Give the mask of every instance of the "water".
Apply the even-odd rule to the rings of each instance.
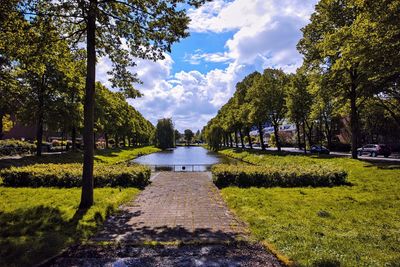
[[[231,162],[231,159],[214,152],[208,150],[202,147],[178,147],[174,149],[166,151],[159,152],[139,157],[133,160],[133,162],[141,164],[150,166],[154,170],[163,170],[186,171],[205,171],[210,169],[213,164],[222,163],[227,163]]]

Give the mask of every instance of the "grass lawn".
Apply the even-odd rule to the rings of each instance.
[[[62,164],[65,163],[83,163],[83,153],[79,152],[69,152],[67,153],[60,154],[42,155],[41,157],[33,156],[27,156],[22,158],[16,159],[9,159],[5,158],[0,160],[0,168],[6,168],[12,166],[23,166],[41,163],[45,164],[46,163]],[[145,146],[147,147],[131,148],[121,148],[113,149],[95,150],[95,164],[115,164],[127,161],[135,158],[139,156],[154,153],[161,150],[152,146]]]
[[[345,158],[333,158],[331,159],[313,159],[325,164],[333,164],[346,170],[349,174],[348,181],[353,185],[328,188],[252,188],[244,189],[229,187],[221,190],[223,196],[228,205],[242,219],[248,223],[254,238],[274,246],[278,251],[303,266],[400,266],[400,169],[381,169],[369,163]],[[276,156],[255,156],[258,160],[262,157],[261,161],[281,160]],[[305,164],[304,156],[291,156],[290,161]]]
[[[81,190],[80,188],[65,189],[53,188],[12,188],[0,186],[0,266],[31,266],[57,253],[72,243],[84,240],[93,234],[109,214],[116,211],[119,205],[133,199],[140,190],[135,188],[97,188],[94,192],[95,205],[85,212],[78,212]],[[19,159],[0,159],[0,169],[12,166],[25,166],[40,163],[54,163],[58,164],[69,163],[81,163],[83,159],[82,153],[66,153],[57,155],[45,155],[41,157],[30,156]],[[132,159],[138,156],[159,151],[157,148],[151,147],[101,150],[96,151],[95,164],[116,164]]]
[[[93,234],[109,214],[117,209],[119,205],[134,198],[140,190],[133,188],[126,189],[110,188],[99,188],[94,191],[95,205],[84,213],[77,212],[80,199],[80,188],[68,189],[42,188],[12,188],[0,187],[0,266],[31,266],[57,253],[63,248],[75,242],[83,240]]]

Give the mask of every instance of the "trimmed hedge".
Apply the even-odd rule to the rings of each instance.
[[[69,164],[38,164],[22,167],[13,167],[1,171],[0,175],[3,181],[3,186],[16,187],[63,187],[67,188],[74,187],[80,187],[82,184],[82,164],[76,163]],[[120,164],[121,165],[95,165],[94,170],[94,187],[134,187],[143,188],[150,183],[150,177],[151,171],[148,167],[137,165],[128,166]]]
[[[25,141],[22,141],[10,139],[11,140],[0,140],[0,157],[3,156],[13,156],[17,155],[33,153],[34,152],[36,147],[35,145]]]
[[[327,186],[342,185],[346,183],[347,174],[345,171],[332,168],[328,166],[314,166],[311,168],[308,166],[302,167],[301,165],[291,166],[266,166],[244,165],[237,165],[219,164],[213,166],[212,171],[213,177],[213,181],[217,187],[222,188],[230,186],[245,187],[273,187],[277,186],[284,187],[305,187],[310,186],[314,187]]]

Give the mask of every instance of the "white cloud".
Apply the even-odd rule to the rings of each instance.
[[[227,62],[232,60],[232,59],[226,52],[224,53],[220,52],[214,53],[200,53],[202,52],[197,50],[195,54],[185,54],[184,61],[189,63],[193,65],[198,65],[202,63],[204,60],[204,62],[223,63]]]
[[[261,71],[267,67],[280,68],[287,72],[293,72],[302,64],[302,59],[296,49],[296,45],[301,36],[300,28],[307,24],[310,15],[317,0],[236,0],[230,1],[214,0],[195,10],[189,10],[189,14],[192,20],[190,26],[191,32],[218,33],[232,31],[233,35],[217,53],[206,53],[201,49],[188,52],[184,59],[171,58],[168,54],[163,61],[153,62],[138,60],[138,66],[133,69],[138,72],[139,77],[144,83],[136,87],[144,94],[143,98],[130,101],[143,115],[154,123],[160,118],[167,117],[172,117],[178,129],[182,131],[186,128],[191,128],[195,130],[203,126],[232,95],[235,89],[235,84],[253,71]],[[182,60],[192,65],[195,70],[197,65],[209,62],[222,63],[221,67],[202,73],[196,70],[171,73],[174,60]],[[98,63],[98,75],[102,81],[109,63],[105,60]]]

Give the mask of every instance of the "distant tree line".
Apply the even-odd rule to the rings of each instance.
[[[265,149],[263,138],[263,125],[268,122],[274,129],[274,136],[277,149],[281,149],[279,127],[285,119],[296,124],[298,143],[313,145],[313,133],[317,128],[328,147],[332,146],[334,121],[340,118],[349,118],[352,157],[357,159],[357,149],[363,140],[374,140],[374,136],[387,133],[399,133],[400,121],[400,41],[400,1],[386,0],[381,1],[367,0],[363,1],[351,0],[341,1],[321,0],[317,5],[309,24],[302,29],[303,37],[298,44],[298,49],[304,56],[304,65],[293,74],[287,74],[280,70],[267,68],[263,73],[253,72],[236,85],[234,96],[220,109],[216,117],[209,121],[204,130],[209,145],[214,149],[230,145],[234,142],[244,147],[244,140],[247,139],[251,148],[250,130],[257,126],[261,147]]]

